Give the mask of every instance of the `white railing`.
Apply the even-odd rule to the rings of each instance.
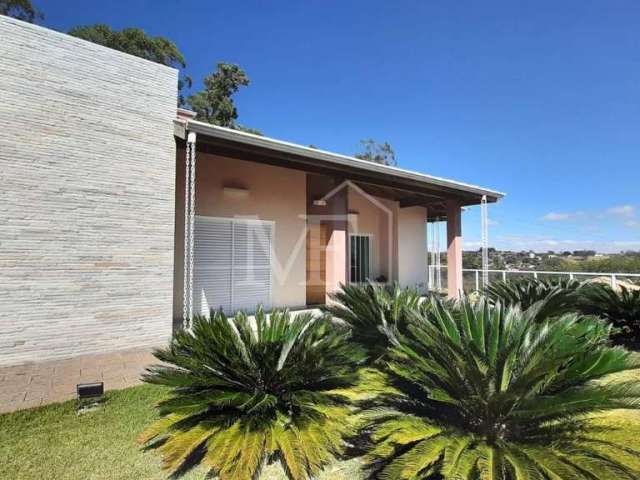
[[[597,272],[554,271],[520,270],[506,270],[488,269],[489,276],[499,275],[500,280],[507,281],[510,276],[530,276],[537,279],[541,276],[546,276],[565,277],[569,279],[578,279],[586,277],[607,278],[612,288],[616,288],[619,280],[625,279],[629,279],[634,283],[640,284],[640,273],[631,273],[617,272],[613,273]],[[482,283],[482,269],[463,269],[463,285],[465,274],[473,274],[472,280],[475,290],[479,291]],[[428,266],[429,270],[434,270],[438,267],[432,266]],[[435,288],[435,285],[429,285],[430,289]],[[427,278],[436,278],[433,274]],[[446,270],[446,266],[439,267]]]

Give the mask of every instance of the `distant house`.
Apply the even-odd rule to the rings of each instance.
[[[378,278],[424,289],[427,276],[426,222],[447,221],[448,291],[454,297],[462,288],[462,207],[500,199],[503,194],[489,189],[199,122],[188,111],[176,110],[178,71],[60,33],[5,17],[0,17],[0,51],[3,67],[0,71],[0,157],[3,179],[0,201],[2,283],[0,302],[4,327],[0,333],[0,366],[163,344],[193,314],[207,314],[212,309],[253,311],[259,303],[269,307],[304,307],[322,303],[342,284]]]

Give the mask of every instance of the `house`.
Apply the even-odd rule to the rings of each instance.
[[[177,145],[176,167],[175,274],[174,319],[179,320],[190,316],[182,300],[193,298],[192,312],[206,314],[211,308],[229,311],[254,308],[257,302],[272,307],[302,307],[325,303],[328,295],[342,284],[378,279],[424,290],[427,279],[426,222],[446,219],[448,234],[448,256],[453,267],[448,272],[449,293],[453,297],[462,289],[461,210],[463,206],[478,204],[484,195],[492,202],[501,197],[499,193],[466,184],[369,162],[346,156],[195,121],[191,112],[181,110],[175,122]],[[185,233],[185,208],[191,197],[185,175],[192,163],[194,176],[193,247],[189,247],[190,232]],[[193,259],[193,269],[185,274],[185,256]]]
[[[447,221],[448,291],[452,297],[462,289],[461,211],[464,206],[499,200],[501,192],[220,127],[196,121],[190,112],[177,109],[177,70],[0,15],[0,55],[4,62],[0,74],[0,158],[3,185],[0,191],[0,266],[0,367],[27,365],[52,377],[48,388],[60,381],[51,365],[71,361],[76,377],[64,379],[70,391],[75,382],[92,380],[79,359],[100,357],[108,364],[113,355],[166,343],[174,328],[195,315],[213,308],[229,311],[265,306],[299,308],[320,304],[343,283],[377,280],[424,288],[427,276],[426,222]],[[55,399],[46,388],[32,396],[44,402]]]

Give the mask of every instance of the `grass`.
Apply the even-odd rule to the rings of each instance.
[[[163,394],[163,387],[145,385],[124,390],[108,392],[106,403],[98,409],[80,415],[76,412],[75,401],[51,405],[40,408],[0,415],[0,479],[43,480],[54,479],[76,480],[99,479],[103,480],[130,479],[142,480],[167,478],[161,469],[159,455],[155,452],[143,452],[133,440],[156,416],[152,406]],[[329,465],[316,480],[362,480],[359,459]],[[609,414],[622,431],[616,433],[612,432],[607,435],[618,435],[624,432],[625,426],[640,425],[640,412],[614,412]],[[271,465],[262,472],[261,480],[282,480],[286,479],[279,465]],[[204,479],[206,471],[196,468],[182,478],[186,480]],[[640,379],[640,370],[620,375],[621,379]]]
[[[107,393],[107,401],[101,408],[78,415],[74,401],[0,415],[0,479],[43,480],[131,479],[142,480],[167,478],[166,474],[161,470],[158,452],[143,452],[135,442],[136,437],[156,416],[151,406],[163,395],[163,387],[144,385],[137,387]],[[361,477],[358,459],[345,462],[338,462],[328,467],[317,480],[357,480]],[[271,465],[262,472],[261,480],[282,480],[286,478],[278,465]],[[183,479],[188,480],[205,479],[205,469],[193,469]]]

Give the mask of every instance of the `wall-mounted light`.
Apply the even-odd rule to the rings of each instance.
[[[314,206],[321,206],[323,207],[327,205],[327,204],[326,200],[320,199],[316,200],[314,200],[313,203]]]
[[[224,195],[233,198],[241,199],[242,198],[247,198],[249,195],[249,190],[245,188],[237,187],[232,187],[224,186],[223,191]]]

